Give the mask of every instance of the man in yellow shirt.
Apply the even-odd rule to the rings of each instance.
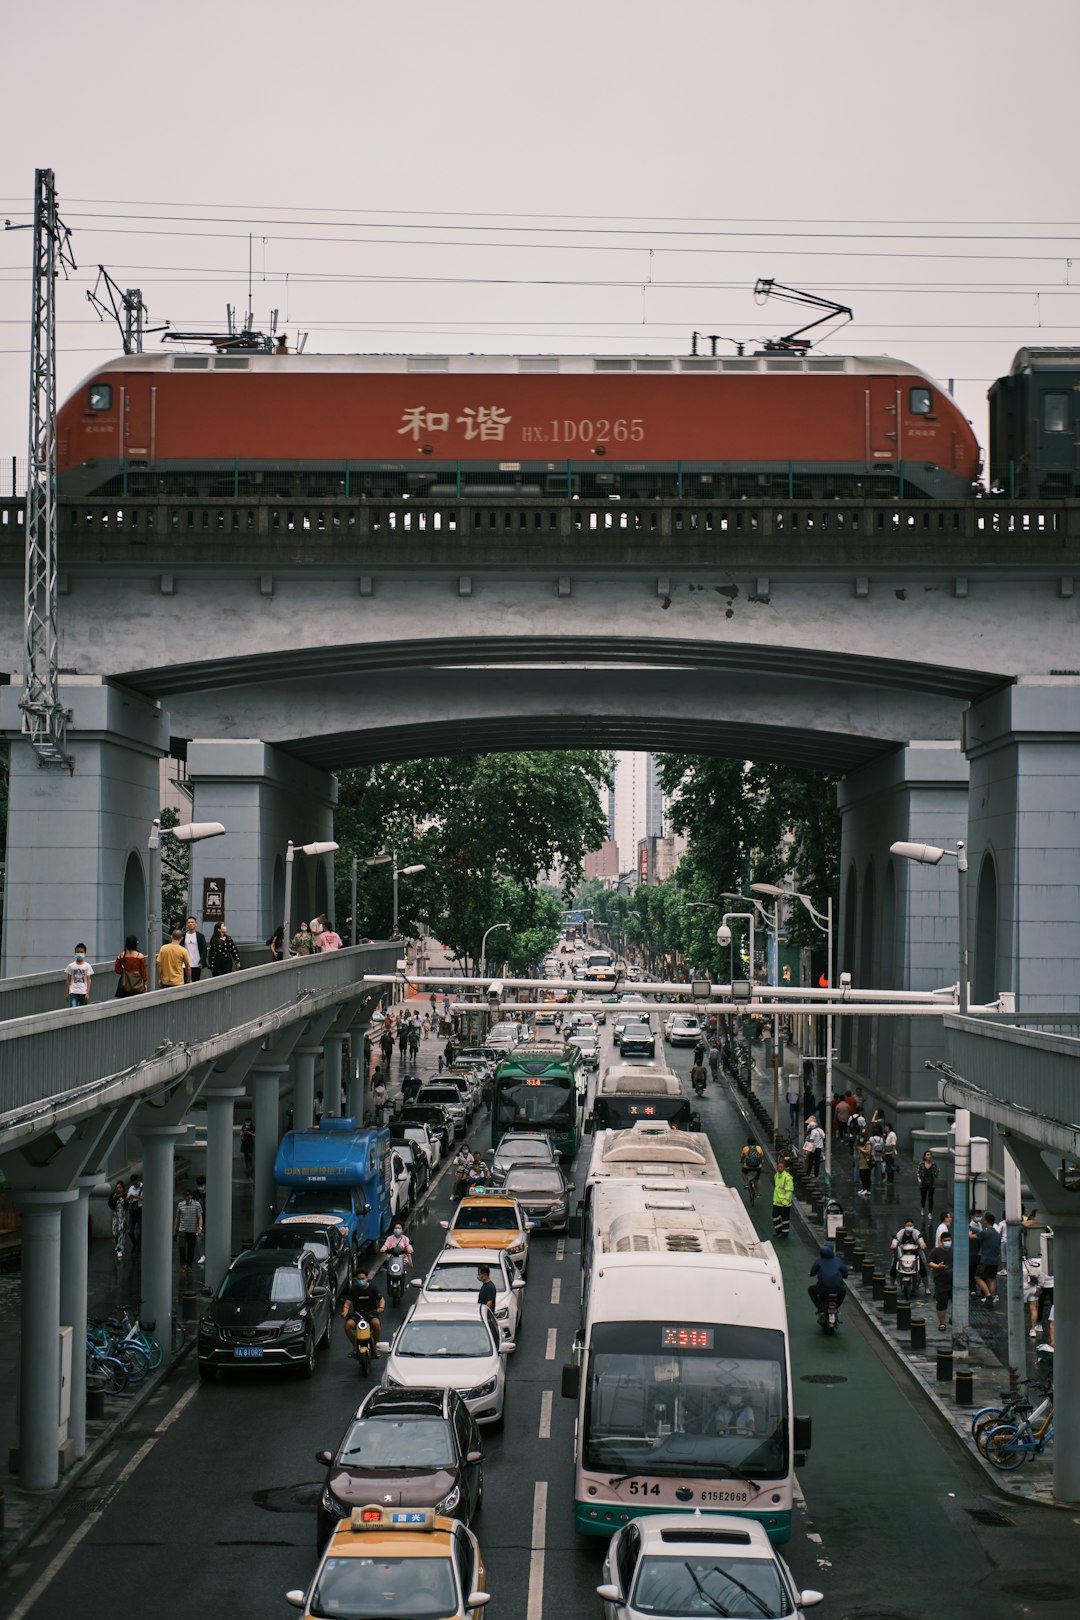
[[[190,958],[181,941],[183,933],[179,927],[173,927],[171,941],[160,948],[157,958],[157,977],[159,988],[178,987],[191,980]]]

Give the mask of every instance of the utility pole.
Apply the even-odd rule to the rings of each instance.
[[[53,170],[35,171],[34,250],[32,289],[30,402],[25,554],[24,689],[21,705],[23,734],[37,753],[40,765],[74,766],[65,746],[68,714],[61,706],[58,685],[57,599],[58,515],[56,476],[56,283],[59,270],[75,269],[68,232],[59,219]]]

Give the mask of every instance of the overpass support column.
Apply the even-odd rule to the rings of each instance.
[[[194,789],[193,821],[219,820],[228,830],[223,838],[192,846],[192,894],[202,896],[204,878],[212,876],[225,881],[224,906],[231,933],[237,941],[260,947],[282,921],[284,898],[284,870],[287,845],[332,840],[337,789],[334,777],[288,757],[267,743],[250,740],[193,742],[188,749],[188,778]],[[332,857],[299,858],[294,862],[293,927],[314,913],[333,914],[333,880]]]
[[[175,1205],[175,1146],[178,1138],[186,1134],[187,1127],[182,1124],[149,1125],[140,1122],[137,1131],[143,1154],[143,1207],[141,1272],[143,1281],[143,1304],[146,1323],[153,1322],[153,1329],[167,1360],[172,1354],[173,1269],[174,1258],[172,1228]]]
[[[212,1216],[205,1229],[205,1286],[215,1292],[232,1260],[234,1140],[234,1113],[236,1101],[244,1095],[242,1087],[208,1088],[204,1091],[207,1108],[207,1200]]]
[[[1054,1238],[1055,1321],[1054,1325],[1055,1441],[1053,1452],[1054,1496],[1062,1502],[1080,1503],[1080,1219],[1053,1214],[1052,1219]]]
[[[958,742],[914,742],[845,776],[837,787],[842,826],[836,972],[850,971],[854,987],[928,991],[957,981],[958,917],[955,861],[926,867],[890,855],[894,840],[952,846],[967,835],[968,768]],[[938,1105],[936,1082],[924,1069],[924,1059],[940,1056],[940,1031],[934,1020],[836,1020],[842,1080],[858,1079],[872,1098],[893,1111],[902,1139],[921,1122],[921,1110]]]
[[[340,1116],[342,1111],[342,1083],[343,1063],[342,1050],[345,1038],[342,1034],[329,1034],[323,1038],[323,1110],[326,1115],[333,1117]]]
[[[1015,992],[1018,1012],[1080,1011],[1080,677],[1027,677],[972,706],[964,714],[964,748],[971,767],[971,812],[969,832],[969,879],[972,1000],[977,1004],[995,999],[1002,990]]]
[[[370,1012],[366,1010],[351,1026],[349,1035],[351,1054],[351,1061],[348,1088],[347,1113],[361,1123],[366,1118],[368,1099],[368,1061],[366,1034],[369,1027]]]
[[[280,1078],[287,1068],[285,1063],[260,1063],[253,1068],[251,1081],[254,1095],[255,1146],[254,1150],[253,1237],[274,1221],[274,1193],[273,1168],[280,1137]]]
[[[155,702],[100,678],[89,676],[60,681],[60,701],[72,712],[66,735],[74,770],[40,770],[35,752],[21,734],[21,684],[0,688],[0,735],[9,740],[10,764],[5,909],[19,923],[4,930],[0,976],[20,975],[51,969],[69,958],[74,942],[85,940],[91,961],[111,960],[126,933],[145,934],[147,909],[147,842],[152,821],[160,812],[159,760],[169,752],[169,718]]]
[[[22,1292],[19,1401],[19,1472],[21,1485],[29,1491],[48,1490],[58,1483],[60,1467],[59,1427],[60,1419],[60,1390],[61,1212],[64,1205],[77,1199],[77,1192],[73,1191],[19,1191],[16,1196],[22,1212]]]
[[[293,1128],[299,1131],[312,1130],[314,1123],[315,1067],[320,1048],[315,1046],[300,1046],[294,1050],[292,1059],[293,1111]]]
[[[93,1181],[88,1178],[74,1189],[74,1196],[61,1207],[60,1296],[61,1321],[72,1330],[72,1352],[68,1438],[75,1461],[84,1456],[86,1449],[86,1359],[81,1350],[86,1338],[88,1311],[88,1247],[89,1191]]]

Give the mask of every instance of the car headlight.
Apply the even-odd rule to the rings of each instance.
[[[452,1513],[459,1504],[461,1495],[460,1487],[454,1486],[451,1490],[436,1506],[435,1511],[437,1515],[446,1515]]]
[[[402,1388],[407,1387],[398,1380],[389,1376],[384,1376],[383,1381],[384,1387],[391,1388]]]
[[[218,1329],[216,1324],[207,1318],[203,1318],[200,1322],[198,1330],[200,1337],[214,1337],[218,1336]]]
[[[479,1399],[495,1392],[498,1382],[497,1377],[493,1377],[484,1383],[469,1390],[466,1399]]]
[[[305,1328],[304,1318],[296,1317],[288,1319],[280,1325],[282,1334],[291,1334],[302,1333]]]
[[[321,1506],[325,1512],[339,1518],[347,1517],[351,1511],[350,1507],[340,1501],[330,1490],[328,1486],[324,1485],[321,1494]]]
[[[509,1319],[509,1306],[505,1306],[496,1309],[495,1315],[497,1320],[501,1321],[505,1321]]]

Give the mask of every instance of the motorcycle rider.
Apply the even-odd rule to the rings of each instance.
[[[807,1290],[809,1295],[819,1313],[825,1309],[829,1295],[835,1295],[838,1313],[846,1293],[846,1279],[848,1275],[848,1267],[836,1254],[831,1242],[820,1245],[818,1257],[811,1266],[810,1275],[816,1279]]]
[[[918,1258],[918,1274],[923,1286],[924,1292],[929,1293],[929,1281],[927,1265],[925,1240],[910,1216],[897,1232],[891,1244],[892,1258],[890,1277],[895,1281],[898,1269],[898,1263],[901,1251],[914,1251]]]
[[[473,1160],[473,1151],[468,1143],[464,1143],[454,1160],[454,1178],[452,1195],[455,1199],[463,1196],[467,1188],[469,1176]]]
[[[704,1091],[708,1077],[706,1067],[700,1059],[696,1059],[690,1071],[690,1078],[692,1086],[696,1094],[701,1095]]]
[[[380,1313],[385,1307],[385,1300],[370,1281],[365,1270],[360,1269],[342,1304],[342,1314],[346,1334],[355,1352],[357,1343],[357,1317],[364,1317],[372,1330],[371,1347],[371,1361],[378,1360],[377,1343],[381,1335]]]
[[[402,1254],[406,1260],[407,1267],[411,1268],[413,1261],[413,1250],[410,1238],[404,1231],[400,1221],[395,1221],[392,1231],[387,1237],[380,1252],[391,1255]]]

